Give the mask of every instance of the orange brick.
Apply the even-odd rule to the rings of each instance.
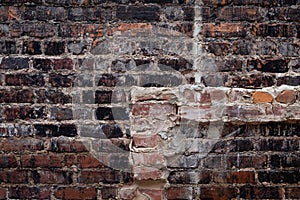
[[[253,101],[255,103],[270,103],[274,100],[273,99],[272,95],[266,92],[259,91],[255,91],[257,92],[252,93]]]

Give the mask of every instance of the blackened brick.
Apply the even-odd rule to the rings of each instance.
[[[98,120],[125,120],[129,119],[128,113],[126,109],[126,108],[117,107],[111,108],[104,107],[100,107],[96,109],[96,116]]]
[[[23,44],[23,48],[22,53],[25,54],[33,55],[37,55],[42,53],[41,48],[41,43],[38,41],[25,41]]]
[[[30,198],[37,199],[50,199],[50,192],[47,188],[35,187],[22,186],[18,187],[13,187],[9,188],[9,190],[8,197],[14,199],[24,199],[22,198],[28,199],[32,199]]]
[[[233,76],[231,82],[228,82],[224,85],[232,87],[251,88],[256,88],[269,87],[274,85],[275,84],[275,80],[273,76],[268,75],[264,75],[252,74],[249,76]]]
[[[45,83],[44,76],[42,75],[36,74],[38,75],[24,74],[8,74],[10,75],[6,75],[5,78],[6,85],[11,86],[43,86]]]
[[[240,194],[241,198],[252,199],[281,199],[283,194],[282,193],[280,188],[279,187],[265,186],[243,186],[240,190]]]
[[[159,66],[162,70],[163,72],[164,70],[164,66],[170,67],[175,70],[182,72],[183,71],[187,71],[192,70],[192,64],[190,62],[183,58],[163,58],[158,61],[158,63],[163,66]],[[165,69],[168,70],[168,69],[169,68]]]
[[[33,103],[33,94],[32,90],[0,90],[0,103]]]
[[[55,90],[49,89],[47,90],[39,90],[35,92],[38,104],[39,103],[57,104],[64,104],[71,103],[72,101],[72,96],[63,92],[59,90]]]
[[[117,18],[121,19],[122,20],[140,20],[155,21],[159,20],[159,7],[155,6],[135,6],[132,5],[128,6],[118,6],[117,11]]]
[[[256,70],[264,72],[282,73],[283,73],[287,72],[289,69],[288,65],[289,61],[288,60],[278,59],[275,59],[271,60],[253,60],[249,61],[248,66],[253,66]]]
[[[123,134],[121,128],[116,124],[103,124],[101,127],[102,130],[104,134],[105,134],[107,138],[116,138],[123,137]]]
[[[58,42],[46,42],[45,45],[45,54],[48,55],[60,55],[64,53],[65,51],[65,42],[61,41],[56,41]]]
[[[21,24],[17,22],[10,25],[10,33],[12,37],[28,36],[41,38],[50,37],[54,36],[56,34],[57,30],[57,26],[56,24],[48,23],[41,23],[29,22],[22,24]]]
[[[253,34],[257,36],[266,37],[268,36],[273,37],[293,37],[294,35],[294,27],[290,25],[284,24],[259,24],[254,27]]]
[[[15,54],[17,53],[16,42],[12,41],[1,41],[0,44],[0,54]]]
[[[55,120],[61,121],[64,120],[72,120],[73,118],[73,114],[72,109],[68,108],[51,108],[50,110],[51,114],[50,115],[50,119]]]
[[[96,104],[100,104],[111,103],[112,93],[112,91],[96,91],[95,96],[95,102]]]
[[[85,24],[79,23],[81,24],[62,24],[60,25],[58,34],[59,36],[64,38],[67,37],[85,37],[98,38],[103,36],[103,25],[101,24]]]
[[[29,67],[29,60],[28,58],[12,57],[6,57],[8,58],[3,58],[1,62],[0,63],[0,69],[12,69],[16,70],[21,69],[28,69]]]
[[[271,182],[276,184],[277,183],[291,183],[289,184],[298,183],[300,180],[300,175],[298,170],[294,171],[294,170],[290,171],[276,171],[264,172],[266,171],[260,172],[258,174],[258,178],[260,182]]]
[[[46,112],[45,107],[35,107],[35,108],[23,106],[24,107],[17,107],[5,108],[4,112],[4,116],[5,120],[10,121],[12,121],[20,119],[24,120],[33,119],[38,119],[45,118],[46,116]]]
[[[55,70],[72,70],[73,68],[73,63],[72,59],[67,58],[59,59],[43,59],[37,58],[33,60],[33,67],[36,69],[44,71]]]
[[[49,80],[50,84],[51,82],[52,87],[71,87],[73,86],[74,80],[75,79],[74,75],[67,75],[55,74],[51,74]]]

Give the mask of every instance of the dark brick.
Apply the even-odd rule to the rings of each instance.
[[[28,36],[33,37],[43,38],[55,36],[57,31],[57,26],[56,24],[48,23],[43,23],[27,22],[23,24],[17,23],[17,22],[10,25],[10,33],[12,37]]]
[[[240,188],[240,196],[241,198],[252,199],[281,199],[283,195],[280,188],[279,187],[265,186],[244,186]]]
[[[3,58],[0,64],[0,69],[12,69],[16,70],[23,69],[28,69],[29,67],[29,60],[28,58],[12,57],[5,57],[7,58]]]
[[[218,11],[219,14],[218,17],[219,20],[232,21],[259,21],[262,17],[258,7],[225,7]]]
[[[245,37],[246,35],[246,28],[245,24],[241,23],[222,23],[218,24],[212,23],[205,23],[203,26],[203,32],[204,37],[214,37],[212,38],[219,37]]]
[[[88,152],[88,150],[86,146],[80,141],[76,140],[71,140],[68,138],[62,138],[58,137],[51,140],[51,144],[48,150],[54,152],[61,153],[65,152],[66,153],[73,153]]]
[[[45,45],[45,54],[48,55],[60,55],[64,53],[65,51],[65,42],[61,41],[56,41],[58,42],[46,42]]]
[[[200,198],[203,199],[231,199],[235,197],[237,197],[237,188],[225,187],[218,187],[214,186],[216,187],[200,187]]]
[[[300,174],[298,170],[294,171],[278,171],[280,172],[272,171],[268,171],[258,172],[258,180],[263,183],[264,182],[271,182],[276,184],[279,183],[290,183],[288,184],[298,183],[300,180]]]
[[[98,120],[125,120],[129,119],[128,112],[127,114],[126,108],[116,107],[112,108],[104,107],[100,107],[96,109],[96,113],[95,113]]]
[[[117,183],[121,183],[122,181],[121,173],[117,171],[113,171],[108,169],[107,170],[101,171],[82,171],[79,175],[78,179],[79,183],[100,183],[98,182],[110,184]]]
[[[288,168],[292,167],[299,168],[300,166],[300,157],[296,152],[295,154],[291,154],[285,155],[287,154],[281,155],[271,155],[270,158],[270,166],[273,168]]]
[[[113,76],[115,75],[109,74],[104,74],[99,78],[98,85],[99,86],[107,86],[109,87],[116,86],[117,82],[117,77]]]
[[[166,189],[166,195],[167,199],[191,199],[191,198],[192,197],[194,197],[193,194],[193,188],[188,186],[183,186],[179,187],[173,186]],[[193,199],[195,198],[193,198],[192,199]]]
[[[12,121],[20,119],[24,120],[33,119],[41,119],[45,118],[47,113],[46,112],[45,107],[33,107],[35,108],[29,107],[24,106],[22,107],[17,107],[5,108],[4,112],[4,116],[5,120],[10,121]]]
[[[64,21],[66,19],[67,15],[65,9],[63,7],[59,7],[41,6],[37,6],[36,9],[36,14],[35,19],[39,20],[40,21],[47,21],[51,20],[58,21]]]
[[[36,185],[40,183],[43,184],[69,184],[73,182],[72,177],[72,172],[59,171],[49,170],[44,170],[42,171],[32,171],[31,173],[31,177]]]
[[[0,54],[15,54],[17,53],[16,42],[12,41],[0,41]],[[1,29],[0,31],[1,32]],[[1,33],[0,34],[1,36]]]
[[[274,85],[275,83],[274,77],[269,75],[264,75],[252,74],[249,76],[236,76],[232,77],[231,82],[225,84],[225,86],[235,87],[246,88],[256,88],[269,87]]]
[[[103,36],[103,24],[87,24],[81,23],[79,24],[60,24],[59,29],[58,35],[61,37],[65,38],[66,37],[72,37],[76,38],[80,37],[84,37],[99,38]]]
[[[172,184],[194,184],[198,182],[199,181],[197,177],[197,172],[189,172],[187,171],[183,172],[177,171],[173,171],[169,174],[168,181]]]
[[[232,0],[232,3],[235,5],[250,5],[265,6],[276,6],[279,2],[279,0]]]
[[[296,199],[299,198],[300,194],[300,188],[299,186],[291,187],[293,186],[286,188],[285,189],[286,198],[292,199]]]
[[[33,100],[34,96],[32,90],[0,90],[0,103],[33,103]]]
[[[262,155],[256,155],[251,156],[232,156],[228,157],[226,161],[227,163],[227,168],[229,169],[236,168],[240,169],[247,168],[252,168],[261,169],[266,167],[267,165],[267,157]]]
[[[44,142],[41,140],[30,137],[23,137],[20,139],[19,139],[15,137],[14,138],[2,139],[0,141],[0,146],[3,152],[17,152],[21,153],[28,152],[33,152],[40,151],[44,149]]]
[[[117,15],[116,13],[117,18],[118,18],[122,20],[141,20],[154,21],[158,21],[159,19],[159,7],[157,6],[152,5],[144,6],[139,6],[129,5],[127,6],[118,6],[117,9]]]
[[[57,104],[63,104],[72,103],[72,96],[63,92],[59,90],[53,90],[51,89],[45,90],[44,89],[42,90],[35,91],[35,92],[37,99],[37,103]]]
[[[104,134],[105,134],[107,138],[116,138],[123,137],[123,133],[121,128],[116,124],[103,124],[101,127],[102,130]]]
[[[18,166],[18,162],[15,156],[13,155],[1,155],[0,158],[0,168],[14,168]]]
[[[209,52],[215,54],[217,56],[223,56],[228,54],[229,50],[229,43],[221,43],[219,42],[217,43],[213,42],[215,43],[210,43],[208,44],[208,48]]]
[[[72,120],[73,118],[73,114],[72,109],[68,108],[51,108],[50,111],[51,115],[50,113],[50,119],[59,121],[66,120]]]
[[[22,54],[23,52],[23,54],[36,55],[42,54],[41,47],[41,43],[38,41],[24,41],[23,46]]]
[[[294,27],[290,25],[284,24],[257,24],[253,29],[253,34],[257,36],[266,37],[268,36],[273,37],[293,37],[294,35],[294,30],[293,32]]]
[[[193,66],[190,62],[183,58],[163,58],[158,60],[158,64],[162,65],[163,66],[159,66],[162,71],[169,70],[168,66],[175,70],[178,71],[182,72],[187,71],[191,71]],[[138,67],[138,63],[142,62],[141,61],[137,61],[136,59],[136,63]],[[147,64],[149,63],[144,63]],[[163,67],[166,66],[168,67]]]
[[[289,69],[288,65],[289,61],[287,60],[279,59],[276,59],[272,60],[252,60],[248,62],[248,67],[252,67],[257,70],[259,71],[266,72],[280,73],[284,73],[288,71]]]
[[[43,75],[19,74],[8,74],[10,75],[6,75],[5,78],[6,85],[11,86],[43,86],[45,83]]]
[[[88,45],[87,41],[71,41],[73,42],[69,42],[68,45],[68,51],[73,54],[76,55],[84,54],[84,53],[88,47]]]
[[[46,188],[36,187],[20,186],[18,187],[13,187],[9,188],[9,190],[8,197],[14,199],[32,199],[30,198],[37,199],[50,199],[51,192]]]
[[[233,140],[235,141],[231,141],[229,145],[230,145],[230,151],[235,152],[251,151],[254,150],[253,142],[250,140]]]
[[[220,61],[216,61],[216,65],[217,65],[219,71],[222,72],[229,72],[242,71],[243,65],[243,61],[239,59],[223,59]]]
[[[49,82],[52,86],[53,87],[72,87],[74,83],[75,77],[74,75],[67,75],[55,74],[51,74],[49,78]]]
[[[95,96],[95,102],[96,104],[100,104],[111,103],[112,93],[112,91],[96,91]]]
[[[96,188],[78,187],[60,187],[55,191],[54,192],[54,196],[59,199],[71,199],[75,200],[86,199],[97,199],[97,190]]]
[[[14,170],[10,171],[1,171],[0,174],[0,181],[2,184],[5,183],[22,184],[28,184],[28,172],[23,170]]]
[[[258,141],[257,144],[256,150],[261,151],[285,151],[283,152],[295,151],[299,150],[299,147],[296,145],[299,145],[299,142],[296,140],[288,139],[290,140],[276,139],[262,139]]]
[[[35,126],[34,124],[34,129],[35,135],[43,137],[57,137],[62,136],[73,137],[77,135],[77,129],[75,125],[71,124],[50,125],[48,125],[50,124],[36,124]]]
[[[300,84],[300,76],[285,76],[283,77],[278,77],[277,80],[277,86],[280,86],[285,84],[286,85],[295,86],[299,86]]]
[[[232,48],[233,54],[240,55],[247,55],[251,54],[251,52],[253,49],[253,45],[251,41],[236,41],[232,43]]]

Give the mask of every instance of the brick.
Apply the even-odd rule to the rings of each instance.
[[[117,171],[113,171],[109,169],[102,171],[82,171],[79,175],[78,179],[79,183],[104,183],[108,184],[121,183],[122,181],[122,177],[121,173]]]
[[[70,43],[69,41],[67,48],[68,46],[68,51],[74,55],[80,55],[85,53],[88,47],[88,42],[86,41],[71,41]]]
[[[223,59],[219,61],[216,61],[216,65],[217,65],[219,71],[222,72],[227,72],[242,71],[243,65],[243,61],[239,59]],[[226,79],[226,77],[222,78],[225,79]]]
[[[64,53],[65,53],[65,45],[66,45],[64,41],[57,41],[55,42],[45,42],[45,48],[44,46],[45,50],[45,54],[48,55],[60,55]]]
[[[121,128],[116,124],[103,124],[101,127],[101,128],[103,132],[107,138],[119,138],[123,137],[123,133]]]
[[[219,37],[242,37],[246,36],[246,28],[244,24],[242,23],[222,23],[218,24],[210,23],[206,23],[204,24],[203,25],[203,33],[204,37],[214,37],[212,38]]]
[[[239,158],[236,156],[232,156],[228,158],[227,157],[226,163],[227,161],[227,168],[229,169],[236,168],[240,169],[247,168],[254,168],[258,169],[265,168],[267,164],[267,157],[263,155],[259,155],[255,156],[240,156]]]
[[[72,87],[74,83],[75,77],[75,76],[71,74],[69,75],[54,74],[50,74],[49,81],[50,84],[51,82],[52,87]]]
[[[250,5],[265,6],[276,6],[279,2],[279,0],[270,0],[272,1],[266,0],[233,0],[232,3],[236,5]]]
[[[217,42],[219,43],[213,42],[215,43],[209,43],[208,45],[208,49],[210,53],[212,53],[217,56],[223,56],[228,54],[229,50],[229,43],[223,43]]]
[[[95,92],[95,102],[96,104],[100,104],[111,103],[112,101],[112,96],[113,91],[101,91],[99,90]]]
[[[253,66],[256,70],[264,72],[282,73],[283,73],[287,72],[289,69],[288,65],[289,61],[288,60],[278,59],[275,59],[271,60],[252,60],[248,62],[248,66]]]
[[[232,48],[233,54],[238,55],[250,55],[253,49],[253,45],[251,41],[247,41],[247,40],[245,41],[234,41],[232,44]]]
[[[294,21],[299,21],[300,16],[299,11],[300,11],[299,8],[280,8],[276,9],[276,16],[279,20]]]
[[[73,113],[72,109],[68,108],[51,108],[50,111],[50,119],[53,120],[61,121],[64,120],[72,120],[73,118]]]
[[[252,93],[253,102],[256,103],[272,103],[273,99],[272,95],[266,92],[258,91]]]
[[[16,42],[12,41],[1,41],[0,44],[0,54],[15,54],[17,53]],[[1,33],[1,29],[0,31]]]
[[[225,5],[229,3],[231,1],[229,0],[204,0],[203,3],[207,5]]]
[[[136,134],[134,135],[133,136],[133,144],[135,147],[144,148],[153,148],[157,146],[159,142],[159,136],[157,135],[148,135]]]
[[[280,171],[278,172],[274,171],[270,171],[264,172],[266,171],[260,172],[258,174],[258,179],[261,183],[265,182],[280,183],[290,183],[288,184],[298,183],[300,179],[299,177],[300,177],[299,171],[294,171],[294,170],[292,171]]]
[[[250,151],[254,150],[254,146],[252,141],[250,140],[246,140],[247,139],[243,140],[234,140],[230,142],[229,147],[231,152],[239,152]]]
[[[252,75],[248,75],[244,76],[243,75],[239,76],[234,76],[231,78],[231,82],[229,82],[225,83],[225,86],[230,87],[249,88],[256,88],[269,87],[274,85],[275,83],[275,81],[274,76],[266,75],[250,74]]]
[[[158,60],[158,64],[159,64],[163,66],[157,66],[161,68],[160,69],[164,70],[164,66],[166,66],[170,67],[175,70],[178,71],[182,72],[187,71],[191,71],[193,66],[189,61],[183,58],[179,57],[180,58],[162,58]]]
[[[32,171],[31,173],[31,177],[33,180],[35,184],[70,184],[73,182],[72,177],[72,172],[59,171],[47,170],[39,171],[41,170],[37,171]]]
[[[104,28],[102,24],[87,24],[81,23],[79,24],[61,24],[59,27],[58,35],[63,38],[70,38],[68,37],[75,38],[84,37],[99,38],[103,36],[103,30]]]
[[[39,167],[44,168],[61,168],[63,159],[61,156],[57,155],[38,154],[35,154],[31,155],[22,155],[20,160],[22,168],[35,168]]]
[[[23,46],[22,53],[25,54],[34,55],[38,55],[42,54],[41,47],[41,43],[38,41],[25,41],[23,42]]]
[[[296,99],[296,95],[297,95],[296,91],[292,90],[285,90],[283,91],[277,95],[278,96],[274,99],[278,102],[286,104],[291,104],[295,103]]]
[[[5,76],[5,81],[7,86],[43,86],[45,83],[44,76],[40,74],[9,74]]]
[[[1,188],[0,191],[0,199],[4,199],[2,200],[6,199],[7,195],[7,189],[3,188]]]
[[[215,183],[235,183],[239,184],[246,183],[248,184],[255,183],[255,173],[251,171],[240,171],[236,172],[222,172],[212,173],[214,174],[214,178],[213,179]]]
[[[37,99],[37,103],[57,104],[64,104],[71,103],[72,101],[72,97],[70,94],[66,94],[63,92],[59,90],[51,90],[53,89],[46,90],[42,90],[44,89],[40,90],[35,91],[35,92]]]
[[[75,153],[86,152],[88,151],[86,146],[85,146],[83,142],[72,139],[66,138],[55,138],[51,140],[51,142],[50,146],[48,150],[54,152],[61,153],[65,152],[66,153],[71,153],[69,152]]]
[[[261,151],[280,151],[287,152],[291,151],[296,151],[300,148],[297,146],[299,143],[299,141],[290,139],[286,140],[280,139],[262,139],[258,141],[257,142],[256,150]]]
[[[32,90],[19,90],[15,89],[17,90],[0,90],[0,103],[33,103],[34,95]]]
[[[13,57],[15,58],[11,57],[6,57],[8,58],[3,58],[0,63],[0,69],[11,69],[15,70],[24,69],[28,69],[29,67],[29,59],[27,58]]]
[[[4,170],[0,172],[0,182],[3,183],[21,184],[28,184],[28,172],[23,170],[14,170],[8,171]]]
[[[104,166],[99,160],[91,155],[78,155],[77,158],[79,164],[81,168],[100,168]]]
[[[192,187],[184,186],[186,187],[173,187],[175,186],[168,188],[166,191],[166,195],[167,199],[192,199],[193,197],[193,191]]]
[[[293,32],[294,27],[290,25],[284,24],[258,24],[253,27],[253,33],[255,36],[266,37],[268,36],[273,37],[294,37]]]
[[[46,112],[45,107],[28,107],[25,106],[21,107],[17,107],[5,108],[4,113],[4,119],[6,119],[8,121],[13,121],[19,119],[24,119],[22,120],[29,119],[41,119],[45,118],[46,114]]]
[[[57,31],[57,26],[56,24],[48,23],[43,23],[27,22],[23,24],[21,24],[18,22],[17,22],[10,25],[10,35],[13,37],[29,36],[32,37],[43,38],[55,36]]]
[[[18,187],[13,187],[9,188],[9,190],[8,197],[14,199],[28,199],[32,198],[37,199],[49,199],[51,194],[49,190],[47,188],[41,187],[33,187],[25,186],[22,186]]]
[[[169,174],[168,181],[172,184],[197,184],[199,181],[200,176],[196,173],[198,172],[186,172],[174,171]]]
[[[127,108],[117,107],[110,108],[104,107],[98,107],[96,110],[96,116],[98,120],[128,120],[129,118],[128,113],[126,109]]]
[[[75,125],[69,124],[60,124],[58,127],[58,125],[40,124],[35,124],[34,127],[34,131],[37,136],[46,137],[55,137],[62,136],[73,137],[77,135],[77,130]]]
[[[203,199],[214,199],[218,200],[225,199],[230,199],[236,197],[237,197],[237,190],[236,188],[226,187],[200,187],[200,198]]]
[[[36,7],[29,6],[31,7],[27,6],[29,7],[25,7],[24,15],[24,19],[27,20],[49,21],[51,20],[56,21],[64,21],[66,18],[66,10],[62,7],[43,6],[34,6]]]
[[[14,139],[10,138],[12,139],[1,139],[0,142],[0,146],[3,152],[24,152],[29,151],[29,152],[33,151],[33,152],[41,150],[43,150],[44,146],[44,142],[41,140],[33,138],[22,138],[22,140],[20,139]]]
[[[290,76],[286,75],[288,76],[278,77],[277,80],[277,86],[285,85],[296,86],[300,85],[300,76]]]
[[[63,199],[72,199],[76,200],[85,199],[96,199],[97,197],[97,192],[96,188],[92,188],[76,187],[59,187],[55,192],[54,190],[54,195],[56,198]]]
[[[159,7],[157,6],[152,5],[144,6],[138,6],[130,5],[128,6],[118,6],[116,15],[117,17],[118,18],[122,20],[141,20],[154,21],[158,21],[159,19]]]
[[[296,154],[292,154],[286,155],[285,154],[281,155],[271,155],[270,158],[270,166],[273,168],[271,169],[278,168],[292,168],[290,167],[298,168],[300,165],[300,159],[299,154],[298,156],[296,152]]]
[[[0,168],[14,168],[18,166],[18,163],[15,156],[13,155],[1,155],[0,158]]]
[[[241,198],[251,199],[255,198],[264,199],[278,199],[282,198],[283,195],[281,190],[279,187],[265,186],[262,187],[258,186],[244,186],[240,188],[240,194]]]
[[[232,21],[260,21],[261,18],[262,20],[262,16],[260,12],[258,7],[223,7],[219,12],[218,18],[219,20]]]
[[[300,187],[294,186],[296,187],[289,187],[285,188],[285,194],[286,198],[295,199],[297,199],[300,195]]]

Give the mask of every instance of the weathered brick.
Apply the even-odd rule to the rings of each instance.
[[[0,90],[0,103],[33,103],[34,95],[32,90]]]
[[[9,190],[8,197],[14,199],[28,199],[32,198],[37,199],[49,199],[51,194],[51,193],[47,188],[43,187],[34,187],[24,186],[21,186],[17,187],[13,187],[9,188]]]
[[[256,103],[272,103],[273,99],[272,95],[267,92],[257,91],[252,93],[253,102]]]
[[[3,188],[1,188],[0,191],[0,199],[4,199],[2,200],[6,199],[7,195],[7,189]]]
[[[98,120],[125,120],[129,119],[128,112],[126,109],[127,108],[117,107],[110,108],[106,107],[99,107],[96,109],[96,113],[95,113]]]
[[[50,111],[50,119],[55,120],[61,121],[64,120],[72,120],[73,118],[73,113],[72,109],[68,108],[51,108]]]
[[[51,144],[48,150],[54,152],[74,152],[72,153],[86,152],[88,151],[86,146],[81,141],[73,140],[75,139],[63,138],[55,138],[51,140]]]
[[[46,42],[45,45],[45,54],[48,55],[60,55],[64,53],[65,53],[65,42],[63,41],[58,41],[54,42]]]
[[[22,52],[23,54],[36,55],[42,54],[41,47],[41,43],[38,41],[24,41],[23,43],[23,47]]]
[[[252,198],[267,199],[278,199],[282,198],[283,195],[281,190],[279,187],[265,186],[262,187],[258,186],[244,186],[240,188],[240,194],[241,198],[254,199]]]
[[[21,184],[28,184],[28,171],[20,170],[14,170],[8,171],[4,170],[0,172],[0,182],[4,183]]]
[[[8,155],[1,155],[0,158],[0,168],[14,168],[18,166],[18,163],[15,156],[10,154]]]
[[[29,60],[28,58],[12,57],[6,57],[5,59],[4,57],[0,63],[0,69],[12,69],[16,70],[23,69],[28,69],[29,67]]]
[[[79,164],[81,168],[100,168],[104,166],[99,160],[91,155],[78,155],[77,158]]]
[[[0,142],[0,146],[3,152],[22,152],[31,151],[35,152],[41,150],[43,150],[44,146],[44,142],[41,140],[33,138],[28,138],[16,139],[10,138],[12,139],[1,139]]]
[[[69,94],[67,94],[59,90],[53,90],[51,89],[47,90],[41,89],[43,90],[39,90],[35,91],[35,92],[37,99],[37,103],[57,104],[64,104],[71,103],[72,101],[72,96]]]
[[[39,167],[44,168],[61,168],[63,159],[62,156],[56,155],[38,154],[32,154],[30,155],[22,155],[20,159],[21,166],[24,168],[35,168]]]
[[[82,171],[79,175],[78,179],[79,183],[104,183],[108,184],[121,183],[122,181],[122,175],[121,173],[117,171],[113,171],[109,169],[105,169],[107,170],[97,171]]]
[[[72,37],[76,38],[80,37],[84,37],[99,38],[103,36],[103,30],[104,28],[102,24],[87,24],[81,23],[79,24],[60,24],[58,34],[59,36],[64,38],[67,37],[67,38]]]
[[[12,41],[1,41],[0,44],[0,54],[15,54],[17,53],[16,42]],[[1,29],[0,31],[1,32]],[[1,33],[0,34],[1,36]]]
[[[296,187],[291,187],[285,188],[285,194],[286,198],[295,199],[297,199],[300,195],[300,187],[294,186]]]
[[[24,15],[24,19],[27,20],[49,21],[51,20],[58,21],[64,21],[66,18],[66,12],[64,8],[62,7],[41,6],[37,6],[31,7],[33,6],[28,6],[26,7],[25,8]]]
[[[214,182],[219,183],[246,183],[248,184],[255,183],[255,173],[251,171],[239,171],[237,172],[221,172],[213,173],[214,175]]]
[[[39,23],[29,22],[22,24],[21,24],[18,22],[11,24],[9,29],[10,31],[10,35],[13,37],[28,36],[42,38],[55,36],[57,31],[57,26],[56,24],[48,23]]]
[[[35,184],[70,184],[73,182],[72,177],[72,172],[59,171],[55,171],[51,169],[52,170],[46,170],[32,171],[31,173],[31,177],[33,180]]]
[[[292,76],[286,75],[288,76],[278,77],[277,80],[277,86],[280,86],[286,84],[284,85],[296,86],[300,85],[300,76]]]
[[[228,157],[226,161],[228,170],[229,169],[236,168],[240,169],[247,168],[252,168],[261,169],[266,167],[267,163],[267,156],[261,155],[254,155],[252,156],[232,156]]]
[[[4,119],[8,121],[14,121],[20,119],[24,120],[35,119],[42,119],[46,117],[46,112],[45,107],[33,107],[21,106],[19,107],[15,107],[5,108],[4,113]]]
[[[204,37],[242,37],[246,36],[246,28],[245,24],[241,23],[222,23],[218,24],[212,23],[205,23],[203,26],[203,32]]]
[[[271,182],[276,184],[277,183],[291,183],[289,184],[298,183],[300,180],[299,171],[294,171],[295,170],[291,171],[267,171],[259,172],[258,175],[258,180],[263,183],[264,182]]]
[[[51,83],[52,87],[72,87],[74,83],[75,77],[74,75],[68,75],[54,74],[50,74],[49,81]]]
[[[63,199],[72,199],[76,200],[85,199],[96,199],[97,197],[97,192],[96,188],[75,187],[59,187],[55,192],[54,190],[54,195],[56,198]]]
[[[193,188],[191,187],[186,186],[184,187],[171,187],[166,190],[166,195],[167,199],[191,199],[189,198],[193,197]]]
[[[5,78],[6,85],[11,86],[43,86],[45,83],[44,76],[40,74],[8,74],[10,75],[6,75]]]
[[[235,87],[246,88],[256,88],[269,87],[274,85],[275,83],[275,81],[274,76],[268,75],[267,75],[252,74],[250,75],[235,76],[231,78],[231,82],[229,82],[225,83],[225,86]]]
[[[84,54],[84,53],[88,47],[88,45],[87,41],[71,41],[73,42],[69,42],[68,45],[68,51],[73,54],[76,55]]]
[[[282,24],[258,24],[253,27],[253,33],[255,36],[268,37],[266,36],[275,37],[293,37],[294,35],[294,28],[292,25]]]
[[[236,188],[228,187],[200,187],[200,198],[203,199],[219,199],[217,200],[226,199],[230,199],[236,197],[237,197],[237,190]]]
[[[289,65],[289,60],[278,59],[275,59],[271,60],[251,60],[248,62],[248,66],[252,66],[255,69],[259,71],[266,72],[280,73],[284,73],[288,71],[289,70],[288,63]]]
[[[278,102],[286,104],[293,104],[296,100],[296,95],[297,95],[296,91],[290,90],[286,90],[282,91],[281,93],[279,93],[275,99]]]
[[[258,20],[262,19],[262,15],[260,12],[258,7],[225,7],[218,11],[219,14],[218,17],[219,20],[232,21],[260,21]]]
[[[217,56],[223,56],[228,54],[229,50],[229,43],[221,43],[219,42],[217,43],[213,42],[215,43],[210,43],[208,44],[208,48],[209,52],[215,54]]]
[[[117,9],[117,15],[116,13],[117,18],[121,19],[122,20],[141,20],[154,21],[158,21],[160,16],[159,15],[159,7],[157,6],[152,5],[144,6],[137,6],[130,5],[126,6],[118,6]]]
[[[75,125],[69,124],[60,124],[59,126],[57,125],[41,124],[38,124],[34,125],[34,131],[37,136],[46,137],[55,137],[62,136],[73,137],[77,135],[77,129]]]

